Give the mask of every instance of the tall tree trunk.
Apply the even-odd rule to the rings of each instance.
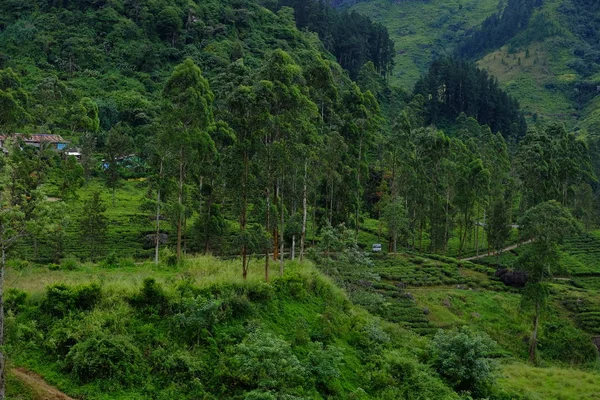
[[[423,218],[421,218],[419,222],[419,252],[422,252],[423,250]]]
[[[179,174],[178,197],[178,206],[177,229],[177,242],[176,255],[178,263],[181,259],[182,255],[182,231],[183,209],[183,188],[184,174],[183,147],[181,147],[180,150]]]
[[[476,218],[475,235],[475,239],[476,255],[478,258],[479,254],[479,216],[476,210]]]
[[[245,235],[247,220],[247,188],[249,169],[249,162],[247,153],[244,153],[244,172],[242,184],[242,206],[240,220],[240,227],[243,239],[242,250],[241,248],[242,258],[242,275],[244,280],[246,280],[248,271],[247,242]]]
[[[157,195],[156,216],[156,220],[155,243],[155,264],[158,265],[159,261],[160,234],[160,208],[161,196],[160,181],[162,180],[163,168],[163,160],[161,159],[159,170],[159,182],[157,190]]]
[[[280,261],[279,259],[280,275],[282,276],[284,272],[284,233],[285,215],[284,210],[283,185],[283,177],[282,180],[282,184],[280,190],[280,197],[279,201],[280,207],[280,238],[279,236],[280,244]]]
[[[266,216],[265,231],[269,233],[270,227],[270,191],[267,184],[266,197]],[[265,263],[264,267],[265,279],[266,282],[269,282],[269,260],[270,256],[269,251],[269,247],[265,247],[266,254],[265,255]],[[276,235],[275,238],[276,240]]]
[[[5,366],[4,343],[4,279],[6,260],[6,255],[4,243],[1,247],[0,266],[0,400],[4,400],[6,398],[5,393]]]
[[[312,243],[313,247],[315,245],[316,229],[316,214],[317,196],[316,191],[315,191],[313,200],[312,219]]]
[[[306,231],[307,217],[307,174],[308,160],[305,161],[304,171],[303,194],[302,207],[303,205],[303,213],[301,233],[300,248],[300,261],[303,261],[305,248]],[[294,246],[292,247],[292,254],[294,250]]]
[[[296,234],[292,235],[291,256],[291,260],[294,261],[295,259],[295,254],[296,238]]]
[[[532,364],[536,364],[536,358],[537,340],[539,323],[540,311],[540,305],[539,300],[536,304],[535,314],[533,321],[533,329],[530,341],[529,352],[529,360]]]
[[[360,175],[362,156],[362,151],[363,143],[361,138],[359,146],[359,150],[357,170],[357,180],[356,205],[355,238],[355,243],[359,242],[358,241],[359,227],[359,223],[360,205],[361,204],[360,197],[360,192],[361,182]]]
[[[213,199],[211,194],[207,200],[207,213],[206,217],[209,224],[212,217],[212,207]],[[209,243],[210,237],[210,231],[207,226],[205,237],[205,239],[204,254],[208,254],[208,253],[210,249]]]

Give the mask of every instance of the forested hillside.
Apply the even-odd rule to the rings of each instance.
[[[595,342],[600,306],[598,289],[600,136],[596,131],[596,33],[576,26],[580,20],[595,26],[598,8],[582,1],[368,1],[356,2],[228,0],[8,0],[0,2],[0,351],[0,376],[8,376],[8,399],[39,400],[46,397],[31,381],[47,382],[77,399],[443,399],[536,400],[542,398],[597,399],[600,362]],[[544,84],[530,90],[507,79],[523,79],[531,71],[543,73]]]

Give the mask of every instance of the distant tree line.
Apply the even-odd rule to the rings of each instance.
[[[280,0],[279,5],[288,6],[294,9],[298,26],[318,33],[327,50],[334,54],[339,64],[350,72],[351,78],[356,79],[361,68],[366,62],[371,61],[378,73],[385,77],[393,72],[395,51],[393,42],[390,38],[386,27],[354,11],[332,9],[327,0]]]
[[[467,37],[457,49],[457,54],[461,57],[470,59],[474,59],[485,54],[486,51],[496,49],[504,45],[520,31],[528,26],[529,21],[535,9],[543,4],[543,0],[508,0],[505,7],[489,17],[482,23],[481,27],[476,28],[467,34]]]
[[[448,120],[452,121],[461,113],[473,117],[482,124],[488,125],[493,132],[501,132],[506,138],[510,137],[517,138],[523,136],[527,129],[526,122],[517,100],[508,95],[500,88],[496,79],[469,62],[447,57],[434,61],[429,70],[415,85],[414,93],[422,95],[425,100],[426,119],[429,124],[438,124]]]

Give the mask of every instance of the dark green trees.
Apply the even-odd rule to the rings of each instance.
[[[13,133],[12,130],[22,125],[28,119],[28,114],[26,110],[28,99],[26,92],[23,89],[19,78],[11,68],[4,70],[0,70],[0,133]]]
[[[498,82],[485,71],[481,70],[471,63],[450,58],[441,58],[433,62],[427,74],[420,79],[415,86],[414,93],[422,95],[426,100],[427,123],[438,124],[447,124],[452,121],[461,113],[474,118],[482,125],[488,125],[494,133],[499,132],[506,138],[510,137],[517,138],[524,136],[527,129],[526,121],[516,99],[512,98],[499,88]]]
[[[186,211],[184,206],[185,186],[189,173],[195,162],[200,162],[204,154],[214,151],[214,143],[209,134],[209,128],[213,121],[213,103],[214,97],[207,80],[203,77],[200,69],[191,59],[187,59],[181,65],[177,66],[165,86],[163,93],[164,102],[163,119],[163,129],[168,138],[164,143],[171,147],[176,164],[174,173],[177,177],[178,184],[176,221],[177,233],[177,259],[181,260],[182,250],[182,241]]]

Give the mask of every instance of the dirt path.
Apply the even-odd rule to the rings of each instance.
[[[11,373],[21,381],[28,387],[30,388],[38,400],[75,400],[50,385],[39,375],[22,368],[16,368],[11,370]]]
[[[522,245],[527,244],[531,242],[531,240],[527,240],[529,241],[522,242],[502,249],[501,253],[502,253],[513,250]],[[478,256],[475,256],[467,258],[459,259],[462,261],[470,261],[483,258],[488,256],[487,252]]]

